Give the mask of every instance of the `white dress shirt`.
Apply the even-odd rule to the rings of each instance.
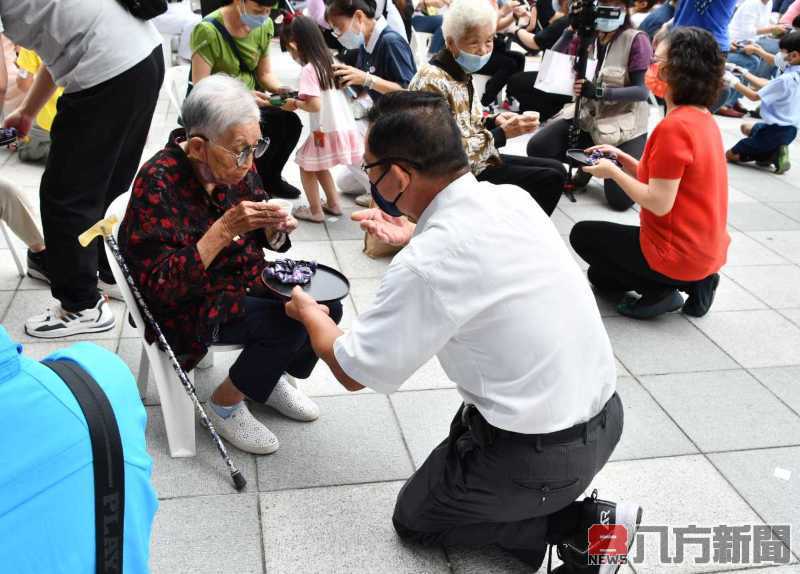
[[[770,25],[770,18],[772,3],[771,1],[765,4],[762,0],[745,0],[737,9],[729,25],[730,42],[734,43],[749,40],[754,40],[757,36],[757,30]]]
[[[615,391],[616,371],[612,349],[589,285],[549,218],[524,191],[514,186],[479,183],[472,174],[466,174],[441,191],[421,216],[411,242],[394,258],[379,287],[373,308],[358,317],[350,331],[338,338],[333,349],[340,367],[354,380],[379,392],[391,393],[435,355],[465,401],[474,405],[493,426],[525,434],[547,433],[568,428],[597,414]]]

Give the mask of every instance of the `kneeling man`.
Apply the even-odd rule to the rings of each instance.
[[[378,209],[359,214],[363,227],[383,239],[408,244],[393,260],[380,285],[373,308],[359,316],[348,333],[343,333],[320,306],[297,288],[286,312],[306,327],[314,349],[348,390],[370,389],[391,394],[435,354],[465,401],[452,421],[450,433],[400,491],[392,520],[401,537],[427,544],[464,545],[498,544],[538,569],[549,545],[556,545],[567,572],[614,572],[617,566],[588,566],[587,529],[593,524],[624,524],[631,542],[642,514],[638,504],[605,502],[593,496],[576,502],[608,459],[620,438],[623,424],[623,407],[615,391],[616,371],[611,347],[588,283],[545,213],[521,189],[478,182],[469,170],[456,125],[444,98],[427,92],[400,92],[384,96],[371,111],[364,165]],[[417,222],[415,226],[397,217],[402,214]]]

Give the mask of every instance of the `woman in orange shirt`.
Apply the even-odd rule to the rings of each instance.
[[[649,138],[641,162],[611,146],[596,146],[587,150],[615,154],[620,166],[606,158],[583,170],[599,178],[611,178],[641,207],[640,226],[630,226],[598,221],[579,222],[570,233],[571,246],[589,264],[588,279],[598,290],[629,291],[616,308],[621,314],[642,319],[681,309],[685,314],[699,317],[708,313],[719,281],[718,271],[725,262],[730,239],[726,230],[728,194],[727,171],[721,134],[708,108],[716,102],[721,87],[725,61],[712,35],[698,28],[683,27],[673,30],[659,46],[654,57],[659,66],[658,75],[665,83],[665,94],[660,94],[667,102],[667,114]],[[688,293],[685,304],[679,291]]]

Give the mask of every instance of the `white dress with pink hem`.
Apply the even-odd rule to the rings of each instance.
[[[309,113],[311,133],[306,141],[297,152],[295,161],[305,171],[322,171],[338,165],[358,165],[362,160],[364,149],[363,137],[359,132],[353,115],[344,93],[337,89],[321,90],[318,76],[313,65],[309,63],[303,66],[299,86],[299,97],[321,97],[321,110],[317,113]]]

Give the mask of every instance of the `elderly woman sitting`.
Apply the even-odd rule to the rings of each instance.
[[[222,436],[247,453],[266,454],[278,449],[278,439],[248,411],[243,398],[270,406],[292,419],[310,421],[319,417],[318,406],[288,382],[285,373],[301,378],[308,377],[317,361],[304,327],[286,316],[281,300],[253,296],[259,289],[261,272],[265,266],[263,248],[284,252],[290,247],[289,234],[298,224],[287,211],[265,202],[268,197],[253,166],[253,158],[263,154],[270,142],[261,138],[259,110],[251,93],[240,81],[223,75],[212,75],[198,82],[180,110],[186,128],[172,132],[168,145],[143,165],[134,183],[131,199],[119,233],[119,243],[138,285],[185,369],[193,368],[211,344],[240,344],[245,346],[223,383],[210,395],[208,415]],[[330,315],[338,322],[341,317],[341,305],[330,305]]]
[[[445,15],[443,25],[446,47],[433,57],[430,63],[422,66],[409,85],[409,89],[439,93],[447,99],[461,133],[472,171],[480,181],[486,181],[496,184],[510,184],[519,186],[531,195],[548,215],[553,212],[562,193],[566,172],[562,164],[552,159],[515,156],[500,154],[496,148],[506,145],[506,139],[533,132],[539,125],[537,117],[504,112],[484,121],[479,103],[475,100],[471,74],[482,68],[491,56],[496,24],[496,12],[486,0],[456,0]]]

